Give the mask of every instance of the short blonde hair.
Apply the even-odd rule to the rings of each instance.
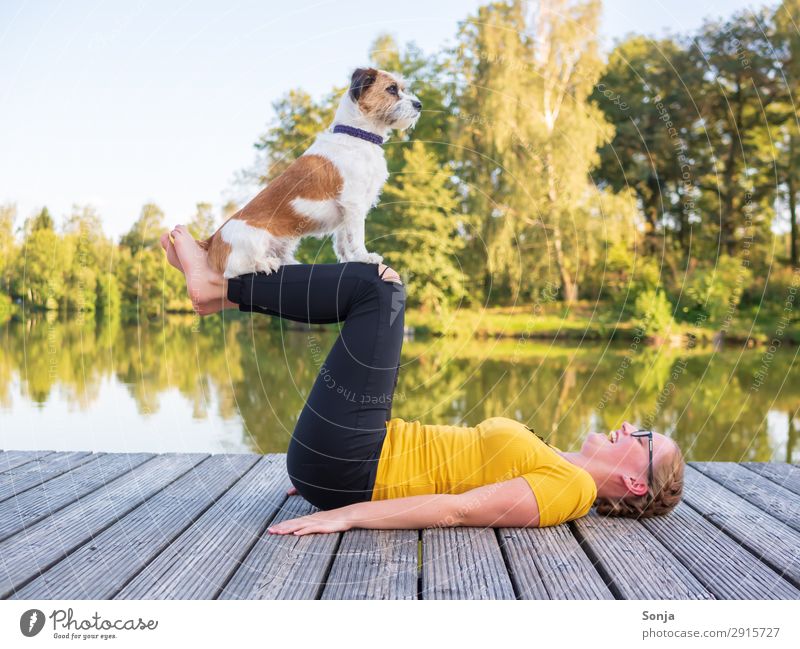
[[[597,513],[603,515],[636,518],[645,518],[667,514],[675,508],[683,496],[684,470],[685,465],[681,450],[675,442],[671,439],[674,451],[653,467],[653,490],[651,495],[650,491],[640,496],[633,496],[629,495],[622,499],[617,500],[604,498],[597,498],[594,503]]]

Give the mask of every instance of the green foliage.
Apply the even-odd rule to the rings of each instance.
[[[116,276],[112,273],[106,272],[99,277],[97,283],[97,296],[96,305],[98,313],[103,317],[113,319],[119,317],[121,304],[121,295],[118,281]]]
[[[213,214],[213,208],[211,204],[205,202],[201,202],[196,204],[196,213],[186,227],[195,239],[202,240],[211,236],[215,230],[215,218]]]
[[[681,312],[682,311],[686,320],[699,321],[714,327],[721,327],[732,318],[740,302],[744,289],[752,280],[752,271],[738,259],[723,254],[714,266],[696,268],[686,284]]]
[[[121,246],[128,249],[133,257],[142,249],[154,250],[159,246],[159,238],[166,228],[164,221],[164,213],[157,205],[149,203],[144,205],[138,218],[127,233],[123,235],[120,241]]]
[[[371,248],[382,250],[385,263],[395,268],[404,277],[409,304],[420,304],[424,310],[439,311],[463,298],[465,293],[463,274],[458,265],[458,256],[464,242],[459,236],[458,199],[451,182],[450,173],[439,165],[435,155],[428,151],[422,142],[414,141],[411,146],[404,148],[402,171],[393,176],[384,191],[380,207],[368,223],[368,241],[372,241]]]
[[[56,310],[65,293],[64,269],[68,266],[69,256],[63,239],[50,228],[41,227],[29,230],[23,242],[20,257],[21,267],[12,280],[12,294],[22,297],[25,301],[28,308],[41,308]]]
[[[454,62],[459,77],[458,118],[454,128],[458,173],[467,186],[466,212],[480,215],[480,226],[473,238],[471,268],[477,265],[484,275],[481,284],[509,300],[517,300],[521,291],[532,292],[531,278],[559,282],[563,299],[570,301],[577,299],[586,246],[569,232],[586,232],[588,212],[581,204],[591,189],[589,173],[598,160],[597,149],[614,135],[602,112],[590,100],[592,88],[602,71],[597,35],[600,5],[595,1],[551,0],[532,13],[521,0],[484,5],[460,27]]]
[[[617,44],[606,61],[600,56],[598,34],[600,4],[595,0],[548,0],[534,6],[519,0],[487,2],[460,23],[452,49],[426,53],[413,43],[402,45],[387,33],[377,36],[368,53],[372,65],[403,74],[424,105],[422,117],[413,132],[393,135],[385,150],[391,175],[378,206],[367,216],[368,245],[405,275],[410,304],[425,307],[429,318],[454,304],[497,306],[564,301],[573,307],[584,300],[603,300],[612,305],[619,320],[634,315],[656,329],[666,326],[667,295],[679,304],[680,319],[727,327],[744,293],[749,305],[782,301],[794,285],[785,261],[798,266],[796,196],[800,183],[800,130],[795,103],[800,67],[800,0],[784,0],[775,11],[755,10],[704,22],[694,33],[654,40],[636,34]],[[166,229],[163,211],[148,203],[117,246],[102,233],[101,219],[89,208],[74,208],[60,231],[46,206],[15,229],[16,207],[0,205],[0,293],[23,301],[26,309],[57,309],[148,317],[190,308],[182,275],[167,265],[157,239]],[[251,175],[264,185],[285,169],[331,121],[347,82],[316,98],[295,87],[273,104],[274,116],[255,145],[260,157]],[[335,262],[330,237],[303,239],[296,257],[307,264]],[[777,206],[787,206],[792,233],[776,257],[770,228]],[[196,238],[206,238],[217,223],[210,204],[200,202],[188,228]],[[220,215],[227,219],[238,207],[229,203]]]
[[[680,44],[670,39],[655,40],[642,36],[633,36],[618,45],[610,54],[608,63],[592,96],[616,130],[613,139],[601,149],[600,180],[616,191],[632,189],[641,203],[644,220],[644,251],[651,254],[657,250],[663,237],[672,235],[683,244],[689,241],[689,218],[696,191],[692,184],[682,182],[682,172],[692,170],[682,164],[690,158],[680,147],[693,137],[696,113],[693,93],[706,91],[706,83],[702,77],[702,72],[691,65],[686,51]]]
[[[45,230],[54,230],[54,222],[47,207],[44,207],[30,222],[29,227],[30,231]]]
[[[337,263],[337,258],[332,245],[332,239],[329,235],[323,238],[309,237],[304,238],[300,243],[295,255],[296,259],[301,263]]]
[[[633,324],[644,334],[650,336],[661,336],[669,333],[674,325],[672,314],[673,307],[662,291],[655,289],[648,289],[641,292],[635,300]]]
[[[66,263],[62,270],[64,278],[65,288],[61,306],[69,311],[93,312],[96,307],[98,277],[100,273],[100,268],[108,263],[112,248],[111,242],[104,236],[100,219],[94,210],[88,206],[81,209],[76,206],[64,225],[63,243]]]
[[[788,117],[787,76],[782,71],[793,57],[789,47],[776,47],[779,32],[767,9],[742,11],[727,19],[706,20],[694,34],[657,41],[641,36],[630,37],[615,48],[593,96],[615,127],[614,139],[601,151],[600,179],[615,189],[633,188],[641,202],[646,225],[646,252],[653,253],[664,247],[668,252],[668,266],[676,281],[691,257],[707,259],[722,250],[731,256],[742,252],[746,239],[755,264],[768,265],[769,226],[780,181],[776,183],[775,170],[785,177],[793,167],[783,152],[790,135],[781,126]]]
[[[16,206],[12,204],[0,205],[0,293],[10,293],[12,276],[19,267],[19,259],[18,261],[19,247],[14,236],[14,223],[16,216]]]
[[[617,244],[608,251],[608,284],[606,288],[606,293],[614,305],[632,314],[635,310],[635,304],[638,297],[644,293],[662,288],[661,270],[655,258],[632,254],[625,245]]]
[[[425,142],[428,151],[436,156],[441,164],[450,164],[453,154],[449,140],[452,124],[450,105],[453,100],[454,86],[451,61],[445,56],[432,56],[425,53],[412,42],[401,49],[392,36],[383,33],[374,41],[370,49],[371,62],[376,67],[401,74],[423,104],[423,114],[413,130],[403,134],[393,133],[391,142],[418,140]],[[391,146],[386,148],[387,163],[390,173],[401,170],[404,163],[403,158],[404,146]]]
[[[13,313],[14,309],[13,301],[10,296],[0,292],[0,324],[6,323],[11,317]]]
[[[329,126],[334,114],[338,97],[346,88],[341,86],[320,101],[315,101],[308,93],[297,89],[291,90],[272,104],[275,116],[266,133],[260,136],[254,147],[263,153],[263,159],[258,160],[257,167],[252,173],[261,184],[265,184],[282,173],[311,144],[318,133]]]
[[[149,319],[162,315],[166,310],[185,309],[190,308],[183,275],[167,264],[160,246],[158,250],[141,248],[133,255],[125,248],[121,252],[117,274],[119,278],[122,307],[122,315],[125,320]]]

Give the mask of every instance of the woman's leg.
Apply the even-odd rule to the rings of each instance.
[[[317,507],[328,509],[370,499],[378,462],[386,431],[385,424],[390,415],[403,338],[405,294],[402,284],[379,278],[376,264],[352,262],[341,264],[287,265],[270,275],[255,273],[228,280],[227,297],[244,311],[255,311],[309,323],[344,322],[340,334],[324,362],[299,418],[287,451],[287,466],[290,478],[300,494]]]

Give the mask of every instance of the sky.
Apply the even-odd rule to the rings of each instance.
[[[401,3],[353,0],[180,0],[62,0],[0,0],[0,204],[14,202],[18,210],[17,224],[46,204],[58,221],[69,213],[73,204],[92,204],[101,216],[105,232],[116,238],[130,228],[145,202],[155,202],[164,210],[168,226],[188,221],[200,200],[219,207],[229,199],[247,200],[256,190],[236,182],[237,173],[254,164],[254,143],[273,117],[272,102],[291,88],[302,88],[317,97],[348,80],[353,68],[366,63],[369,46],[379,33],[390,32],[401,44],[412,41],[431,54],[453,42],[458,22],[474,12],[480,0],[405,0]],[[694,30],[706,16],[716,17],[765,4],[736,0],[604,0],[601,35],[605,49],[630,32],[654,36]]]

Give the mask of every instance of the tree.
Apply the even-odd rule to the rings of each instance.
[[[56,310],[64,294],[64,269],[70,264],[62,238],[52,229],[53,221],[45,207],[37,216],[28,219],[23,229],[25,233],[20,254],[22,268],[18,269],[12,282],[12,293],[24,298],[27,308]]]
[[[183,276],[177,271],[169,266],[158,240],[165,228],[163,224],[163,212],[155,204],[145,204],[139,218],[121,239],[120,243],[119,260],[116,266],[116,271],[122,303],[125,307],[123,314],[127,319],[139,317],[150,318],[161,314],[168,309],[179,308],[189,308],[189,303],[185,293],[185,284]]]
[[[522,276],[516,248],[516,234],[520,228],[518,215],[511,209],[515,195],[528,193],[522,183],[540,170],[532,158],[532,143],[523,130],[529,122],[524,106],[526,88],[523,80],[529,75],[530,45],[524,37],[525,25],[521,2],[499,2],[479,7],[475,15],[460,24],[457,44],[451,55],[455,69],[458,101],[453,105],[456,117],[453,133],[456,173],[461,179],[465,196],[465,211],[477,215],[476,231],[467,233],[466,267],[473,278],[474,299],[480,304],[485,298],[480,293],[508,294],[518,287]],[[531,211],[537,209],[528,201]]]
[[[129,231],[121,237],[120,245],[129,249],[133,257],[141,249],[155,249],[160,247],[159,240],[165,229],[163,212],[156,204],[148,203],[143,206],[139,217],[134,223]]]
[[[589,98],[602,70],[598,40],[600,1],[574,2],[567,0],[540,1],[533,22],[534,53],[535,118],[544,132],[544,166],[547,199],[543,219],[551,232],[556,261],[567,303],[577,299],[578,284],[577,269],[570,259],[578,260],[577,247],[573,245],[572,254],[568,257],[563,249],[565,235],[570,219],[568,206],[586,191],[588,174],[598,161],[597,149],[611,138],[613,131]]]
[[[63,230],[63,242],[67,265],[64,269],[65,289],[62,304],[67,311],[85,311],[90,312],[95,311],[98,291],[97,283],[103,269],[109,267],[113,248],[111,240],[104,235],[101,220],[92,206],[82,206],[74,205],[70,216],[65,220]]]
[[[346,87],[336,89],[320,101],[316,101],[307,93],[298,89],[291,90],[272,104],[275,116],[266,132],[260,136],[254,146],[262,155],[257,162],[254,174],[259,184],[264,185],[279,175],[310,146],[317,134],[330,125],[336,108],[336,101]]]
[[[705,242],[708,249],[715,244],[732,257],[741,252],[743,240],[752,238],[758,246],[770,238],[769,230],[776,191],[774,160],[770,129],[782,120],[780,102],[782,81],[778,73],[770,35],[770,16],[766,9],[755,11],[747,9],[725,20],[706,21],[688,48],[689,56],[710,82],[706,91],[696,97],[702,121],[694,149],[701,172],[698,183],[702,191],[700,211],[706,218],[702,232],[712,232],[712,241]]]
[[[484,285],[491,283],[491,273],[500,273],[518,287],[534,256],[553,261],[566,302],[577,299],[582,252],[586,244],[575,235],[582,230],[581,212],[572,209],[588,190],[589,171],[599,162],[597,151],[614,133],[595,104],[589,98],[602,69],[597,38],[600,5],[598,1],[542,0],[526,15],[526,4],[519,0],[481,6],[475,19],[467,21],[460,30],[457,56],[461,81],[459,142],[464,152],[459,170],[473,188],[470,212],[485,215],[481,236],[488,249],[488,275]],[[543,246],[553,257],[540,255]]]
[[[691,149],[698,119],[693,98],[704,95],[706,84],[701,69],[692,64],[685,49],[673,39],[652,40],[643,36],[634,36],[616,46],[609,58],[608,64],[592,96],[616,130],[613,139],[600,150],[601,163],[596,175],[601,185],[608,185],[616,191],[629,188],[635,192],[645,218],[644,253],[653,255],[666,245],[669,255],[677,248],[687,259],[690,253],[691,221],[696,215],[697,188]]]
[[[228,200],[222,207],[221,214],[222,212],[222,221],[226,220],[240,209],[236,202],[232,200]]]
[[[419,140],[404,149],[402,171],[394,175],[384,191],[379,211],[381,218],[368,221],[368,240],[378,240],[386,263],[396,268],[402,275],[406,284],[409,303],[421,304],[423,309],[438,311],[464,297],[464,279],[458,257],[464,243],[459,234],[460,220],[458,212],[459,200],[453,188],[450,173],[441,167],[435,155]]]
[[[450,61],[444,56],[427,54],[411,41],[402,50],[391,35],[383,34],[377,37],[370,48],[370,60],[375,67],[402,75],[408,87],[422,102],[423,112],[413,130],[392,134],[389,145],[385,147],[389,172],[393,173],[400,170],[405,162],[403,157],[406,146],[413,140],[423,140],[429,153],[434,153],[441,164],[450,164],[452,157],[452,146],[448,136],[451,130],[452,120],[450,108],[454,98],[455,87],[452,78]]]
[[[18,262],[19,248],[14,233],[14,223],[16,219],[16,204],[7,204],[5,205],[0,205],[0,293],[11,294],[11,280],[18,267]]]
[[[798,221],[797,194],[800,189],[800,113],[797,106],[797,98],[800,91],[800,37],[797,27],[800,22],[800,0],[784,0],[776,11],[774,18],[776,36],[772,39],[781,70],[780,78],[782,94],[781,101],[786,117],[785,121],[775,133],[775,142],[778,149],[778,160],[777,169],[782,191],[788,206],[788,217],[790,228],[790,262],[793,268],[800,268],[800,256],[798,236]]]
[[[196,212],[190,221],[187,227],[192,236],[196,239],[201,240],[208,238],[215,230],[215,219],[213,213],[213,208],[211,204],[206,202],[200,202],[196,204]]]
[[[54,221],[46,205],[36,216],[31,219],[29,227],[33,231],[45,229],[54,230]]]

